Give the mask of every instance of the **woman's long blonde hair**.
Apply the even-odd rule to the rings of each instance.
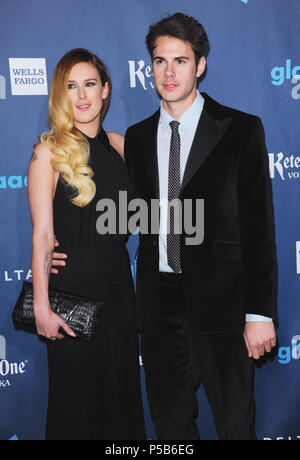
[[[88,165],[90,151],[88,141],[81,132],[74,127],[74,115],[72,105],[68,93],[68,85],[69,77],[72,67],[77,64],[83,62],[88,62],[93,64],[98,70],[103,87],[107,82],[109,89],[109,93],[107,98],[103,102],[100,118],[102,121],[108,108],[110,100],[111,82],[108,72],[103,62],[95,55],[84,49],[79,48],[70,51],[60,60],[55,69],[51,85],[49,100],[49,120],[50,130],[42,135],[40,138],[41,143],[47,146],[54,156],[52,161],[52,165],[55,171],[59,172],[63,179],[70,185],[74,192],[71,200],[73,204],[78,206],[83,207],[90,203],[95,196],[96,186],[92,179],[93,175],[93,171]]]

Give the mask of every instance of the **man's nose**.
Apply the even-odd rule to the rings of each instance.
[[[174,68],[172,64],[173,63],[168,63],[166,67],[166,71],[165,72],[166,76],[171,77],[173,77],[175,74]]]

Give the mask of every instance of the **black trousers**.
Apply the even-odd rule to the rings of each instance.
[[[196,393],[202,381],[213,413],[216,429],[220,440],[256,440],[255,427],[255,404],[253,387],[254,367],[253,360],[249,359],[243,336],[243,329],[237,329],[210,334],[199,333],[186,322],[183,291],[180,278],[160,273],[159,313],[159,330],[153,335],[142,334],[141,340],[142,356],[144,365],[148,398],[151,415],[155,425],[158,439],[163,440],[196,440],[200,439],[196,423],[199,411]]]

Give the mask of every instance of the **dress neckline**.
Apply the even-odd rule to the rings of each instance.
[[[90,137],[77,128],[76,128],[88,141],[91,144],[96,142],[101,144],[108,148],[110,147],[110,145],[108,137],[105,131],[102,126],[101,126],[97,135],[93,138]]]

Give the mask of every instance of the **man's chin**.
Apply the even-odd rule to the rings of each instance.
[[[179,96],[174,94],[168,94],[166,95],[164,94],[161,96],[163,101],[167,103],[174,103],[179,102],[183,99]]]

